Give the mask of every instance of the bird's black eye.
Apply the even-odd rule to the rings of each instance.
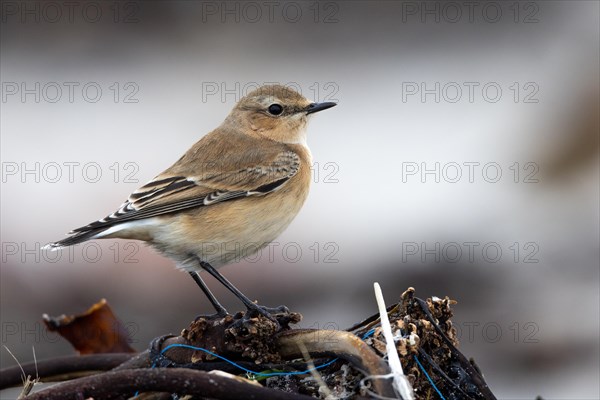
[[[276,104],[273,104],[268,107],[268,112],[273,115],[279,115],[283,112],[283,108],[281,105],[274,103]]]

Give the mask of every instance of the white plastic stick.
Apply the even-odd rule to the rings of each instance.
[[[395,344],[391,327],[389,320],[385,303],[380,285],[376,281],[374,284],[375,295],[379,311],[382,331],[385,339],[389,365],[392,372],[393,385],[403,400],[414,400],[413,391],[404,374],[402,368]]]

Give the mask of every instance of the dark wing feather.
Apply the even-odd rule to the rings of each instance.
[[[170,176],[166,177],[162,174],[137,190],[120,206],[118,210],[106,217],[70,232],[72,234],[78,234],[92,230],[100,231],[121,223],[145,219],[221,202],[250,196],[263,195],[278,189],[287,183],[298,171],[300,164],[300,158],[296,153],[289,151],[278,154],[271,162],[261,166],[253,166],[231,171],[224,171],[220,169],[212,171],[206,171],[199,177]],[[218,189],[225,187],[235,188],[231,190]]]

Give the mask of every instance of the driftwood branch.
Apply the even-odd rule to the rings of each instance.
[[[36,374],[46,382],[55,380],[52,378],[70,374],[103,371],[108,371],[118,366],[131,359],[136,354],[128,353],[115,353],[113,354],[102,354],[67,356],[59,357],[47,360],[41,360],[37,361],[37,370],[35,361],[28,363],[3,369],[0,374],[0,389],[22,384],[22,367],[26,376],[36,377]]]
[[[341,358],[349,362],[369,376],[387,375],[391,372],[388,364],[368,345],[354,334],[345,331],[309,330],[295,330],[282,333],[278,339],[280,353],[287,358],[296,358],[301,356],[300,342],[304,346],[310,355],[315,356],[327,354]],[[380,396],[391,397],[395,395],[390,380],[382,379],[374,379],[375,392]],[[316,335],[328,338],[324,341],[313,341]]]
[[[27,400],[78,400],[92,397],[102,399],[120,399],[130,397],[139,392],[156,392],[177,393],[183,395],[197,395],[206,398],[221,399],[225,400],[246,399],[301,400],[312,398],[307,396],[271,390],[264,387],[241,382],[212,373],[187,369],[146,369],[113,371],[58,384],[47,390],[27,396]]]

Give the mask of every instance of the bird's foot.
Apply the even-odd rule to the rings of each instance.
[[[222,308],[221,310],[217,310],[215,313],[211,314],[200,314],[196,317],[194,321],[198,321],[200,319],[212,320],[217,319],[222,319],[226,317],[232,315],[228,313],[226,309]]]
[[[241,319],[241,324],[255,318],[259,315],[264,317],[276,324],[276,331],[286,330],[290,329],[289,324],[292,323],[298,323],[302,318],[300,314],[291,312],[288,307],[282,305],[274,308],[264,306],[253,303],[248,309]]]
[[[276,307],[269,307],[258,305],[255,306],[263,312],[274,316],[284,314],[290,314],[290,311],[288,307],[283,305]]]

